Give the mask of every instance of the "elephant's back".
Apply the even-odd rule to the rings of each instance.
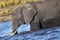
[[[49,0],[42,2],[43,3],[37,2],[32,4],[36,5],[36,9],[37,8],[40,19],[45,20],[58,17],[59,15],[60,17],[60,0]]]

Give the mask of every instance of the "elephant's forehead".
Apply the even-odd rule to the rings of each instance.
[[[25,12],[29,13],[33,12],[34,14],[36,11],[37,10],[33,7],[24,7],[22,11],[24,14]]]
[[[25,7],[29,7],[33,6],[29,3],[24,4]]]

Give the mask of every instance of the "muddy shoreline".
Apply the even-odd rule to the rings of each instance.
[[[2,22],[11,21],[12,17],[11,19],[11,15],[6,16],[0,17],[0,24]]]

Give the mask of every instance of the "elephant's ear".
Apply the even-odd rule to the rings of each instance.
[[[24,6],[22,8],[22,12],[24,19],[26,23],[31,23],[34,18],[35,14],[36,16],[37,9],[36,11],[36,6],[35,5],[30,3],[28,3],[24,4]]]

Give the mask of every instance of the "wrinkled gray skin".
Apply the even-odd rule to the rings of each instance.
[[[60,26],[60,0],[47,0],[43,2],[42,3],[38,2],[27,3],[20,6],[14,13],[14,15],[12,15],[12,20],[13,28],[13,32],[17,30],[18,26],[24,23],[28,24],[29,22],[31,25],[31,31],[39,30],[41,28],[47,28],[56,26]]]

